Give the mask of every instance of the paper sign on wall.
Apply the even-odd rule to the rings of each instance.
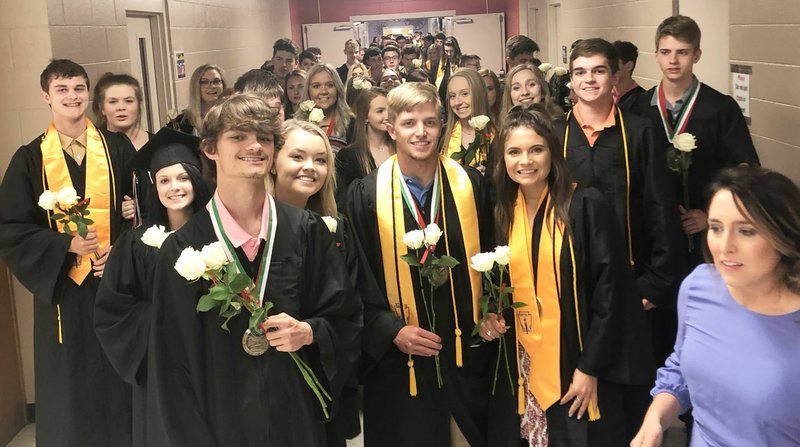
[[[734,64],[731,64],[731,94],[739,106],[746,120],[749,125],[751,119],[750,110],[750,80],[752,72],[752,67]]]
[[[185,55],[183,51],[180,50],[175,52],[175,59],[177,79],[184,79],[186,76]]]

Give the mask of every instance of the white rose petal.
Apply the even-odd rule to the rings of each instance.
[[[359,77],[353,79],[352,86],[355,90],[360,90],[364,88],[364,82],[363,78]]]
[[[330,216],[322,216],[322,219],[328,228],[331,233],[336,233],[338,225],[338,221],[334,218]]]
[[[412,63],[415,68],[420,68],[422,65],[422,60],[420,59],[414,59],[413,58]]]
[[[425,245],[429,247],[437,244],[442,234],[442,231],[437,224],[431,223],[425,228],[424,233],[424,241]]]
[[[73,205],[77,203],[78,199],[77,192],[73,187],[67,186],[58,191],[57,196],[57,200],[60,205],[65,208]]]
[[[489,117],[483,115],[479,115],[469,119],[468,123],[472,128],[478,131],[483,130],[490,121]]]
[[[309,122],[316,124],[318,124],[323,120],[325,116],[323,110],[318,108],[314,108],[309,114],[308,118]]]
[[[200,252],[190,247],[186,247],[182,252],[175,264],[175,269],[181,276],[190,281],[198,280],[206,271],[206,265],[201,258]]]
[[[408,247],[412,249],[419,249],[424,245],[425,241],[425,233],[421,230],[413,230],[403,235],[403,243]]]
[[[167,116],[169,120],[173,120],[177,117],[179,113],[178,113],[177,109],[171,108],[173,109],[169,109],[167,113]]]
[[[554,75],[557,76],[562,76],[567,74],[568,72],[568,70],[564,67],[558,66],[554,68]]]
[[[673,146],[680,151],[688,153],[693,151],[696,147],[696,140],[695,136],[690,133],[683,133],[676,135],[673,139]]]
[[[494,255],[495,261],[500,265],[504,266],[509,264],[511,254],[510,247],[506,245],[507,246],[497,246],[494,251]]]
[[[146,245],[160,249],[164,241],[172,232],[166,232],[164,226],[158,225],[153,225],[145,231],[140,240]]]
[[[224,246],[222,242],[217,241],[203,247],[200,253],[200,257],[208,269],[213,270],[218,270],[229,262]]]
[[[315,106],[315,102],[312,100],[307,100],[300,103],[300,109],[305,112],[311,112]]]
[[[541,72],[546,74],[547,73],[551,70],[553,69],[553,65],[550,63],[541,63],[538,68]]]
[[[485,272],[489,271],[493,268],[495,261],[495,254],[491,252],[487,252],[485,253],[479,253],[475,255],[471,258],[471,267],[475,270],[479,272]]]
[[[38,206],[46,210],[54,210],[58,203],[58,199],[56,193],[48,190],[45,190],[40,196],[38,200]]]
[[[567,82],[567,84],[565,86],[567,89],[572,90],[572,86],[571,82]]]

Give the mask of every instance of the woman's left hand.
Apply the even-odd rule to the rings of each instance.
[[[267,330],[266,337],[270,345],[279,351],[284,352],[295,352],[305,345],[309,345],[313,343],[313,331],[309,323],[299,321],[284,312],[276,315],[268,317],[265,323]]]
[[[92,263],[93,275],[96,277],[103,277],[104,269],[111,249],[111,245],[106,247],[102,247],[98,249],[97,253],[99,257],[94,261]]]
[[[123,200],[121,208],[121,212],[123,219],[128,220],[132,220],[135,216],[135,205],[133,199],[126,195],[123,198]]]
[[[577,411],[577,419],[581,419],[587,410],[590,404],[596,406],[597,404],[597,378],[584,373],[576,368],[573,375],[572,381],[567,392],[562,398],[560,402],[561,405],[571,404],[567,416],[572,417]]]

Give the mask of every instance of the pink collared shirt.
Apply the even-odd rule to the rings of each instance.
[[[268,228],[270,212],[269,197],[266,197],[263,205],[260,232],[257,237],[253,237],[238,224],[231,215],[220,198],[218,192],[215,192],[215,201],[217,205],[217,210],[224,230],[234,248],[241,247],[249,261],[253,261],[256,257],[261,240],[266,240],[268,233]]]

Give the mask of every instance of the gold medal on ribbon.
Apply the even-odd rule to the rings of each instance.
[[[252,356],[259,356],[264,354],[269,348],[269,343],[265,335],[253,335],[248,328],[244,333],[242,339],[242,347],[246,353]]]

